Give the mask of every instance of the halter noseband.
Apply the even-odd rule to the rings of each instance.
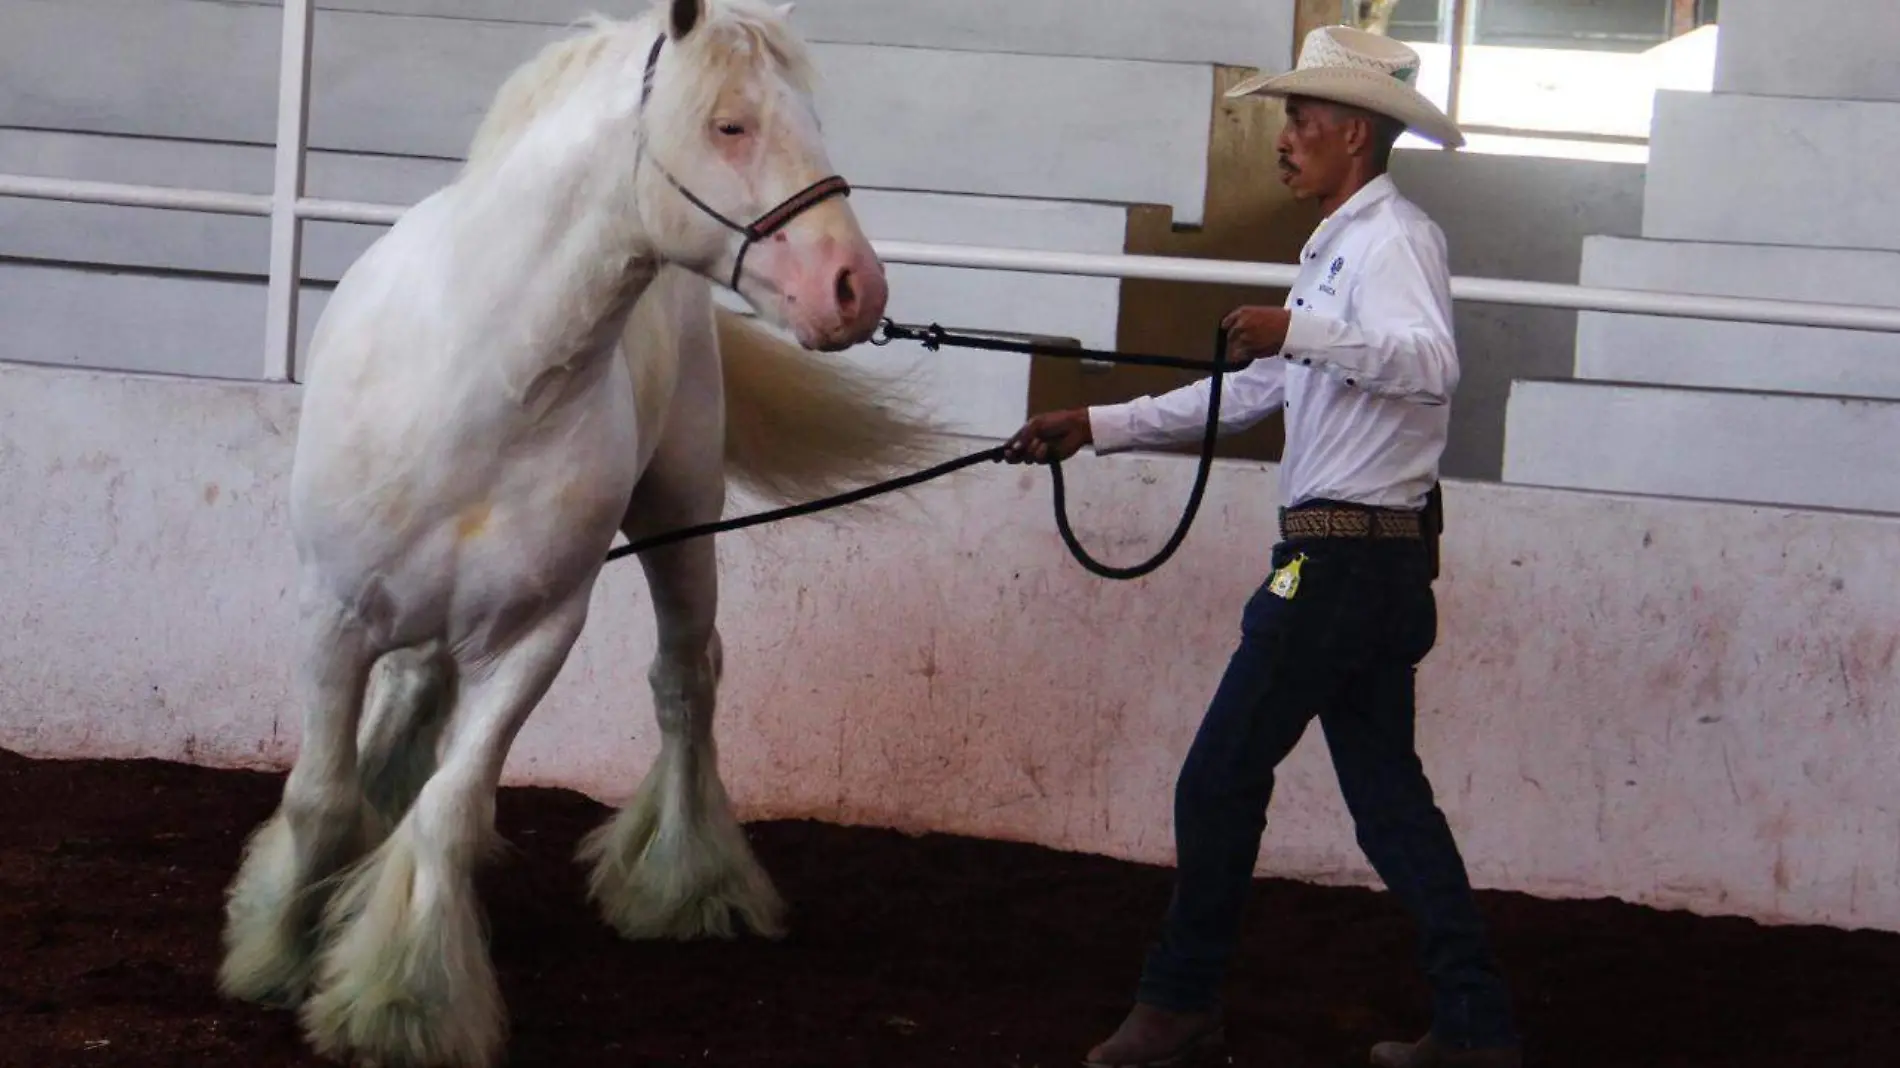
[[[771,237],[790,224],[801,214],[833,196],[849,196],[852,187],[838,174],[824,178],[787,198],[749,225],[740,225],[713,208],[683,185],[656,158],[654,165],[673,187],[688,201],[708,216],[745,238],[736,255],[729,286],[737,292],[745,256],[753,244]],[[652,91],[657,63],[667,38],[663,32],[652,46],[646,62],[640,108],[643,116],[648,97]],[[642,129],[642,154],[644,159],[645,129]]]

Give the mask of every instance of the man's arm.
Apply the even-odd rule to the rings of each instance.
[[[1205,428],[1211,390],[1211,377],[1172,391],[1119,404],[1046,413],[1033,417],[1009,440],[1005,459],[1011,463],[1063,460],[1090,444],[1099,455],[1145,446],[1172,444],[1198,438]],[[1276,359],[1258,359],[1244,369],[1224,376],[1219,418],[1223,434],[1252,426],[1280,406],[1284,398],[1284,365]]]
[[[1299,311],[1293,312],[1281,353],[1356,389],[1425,405],[1447,404],[1461,377],[1452,328],[1448,270],[1442,233],[1433,226],[1414,227],[1382,244],[1370,255],[1356,284],[1353,321],[1348,322]]]
[[[1093,447],[1098,454],[1198,440],[1206,428],[1212,379],[1203,379],[1160,395],[1139,398],[1120,404],[1087,408]],[[1258,359],[1242,370],[1224,376],[1220,408],[1220,432],[1227,434],[1251,427],[1279,408],[1285,399],[1284,366],[1275,359]]]

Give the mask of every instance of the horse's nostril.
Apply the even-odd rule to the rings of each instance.
[[[835,298],[840,313],[848,319],[854,315],[858,301],[858,297],[853,274],[849,267],[840,270],[836,278],[834,289]]]

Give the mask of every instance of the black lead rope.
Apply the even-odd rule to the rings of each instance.
[[[1067,517],[1066,486],[1059,460],[1050,460],[1053,506],[1058,532],[1073,557],[1089,572],[1108,579],[1129,580],[1150,574],[1172,557],[1184,541],[1198,513],[1210,475],[1219,436],[1221,395],[1225,373],[1237,368],[1228,360],[1228,334],[1224,326],[1217,333],[1213,361],[1144,355],[978,337],[950,332],[935,324],[925,327],[902,326],[886,319],[872,342],[880,347],[894,340],[915,340],[934,352],[944,345],[994,351],[1212,372],[1208,410],[1194,483],[1182,515],[1171,537],[1155,555],[1138,564],[1122,567],[1104,564],[1092,557],[1076,538]],[[997,446],[939,464],[924,470],[827,498],[737,518],[693,526],[632,542],[609,551],[607,561],[689,540],[822,512],[922,484],[976,464],[1002,461],[1007,447]]]

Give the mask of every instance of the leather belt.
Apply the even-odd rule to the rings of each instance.
[[[1280,524],[1282,536],[1288,539],[1358,538],[1418,540],[1424,536],[1419,513],[1401,510],[1331,507],[1322,505],[1280,510]]]

